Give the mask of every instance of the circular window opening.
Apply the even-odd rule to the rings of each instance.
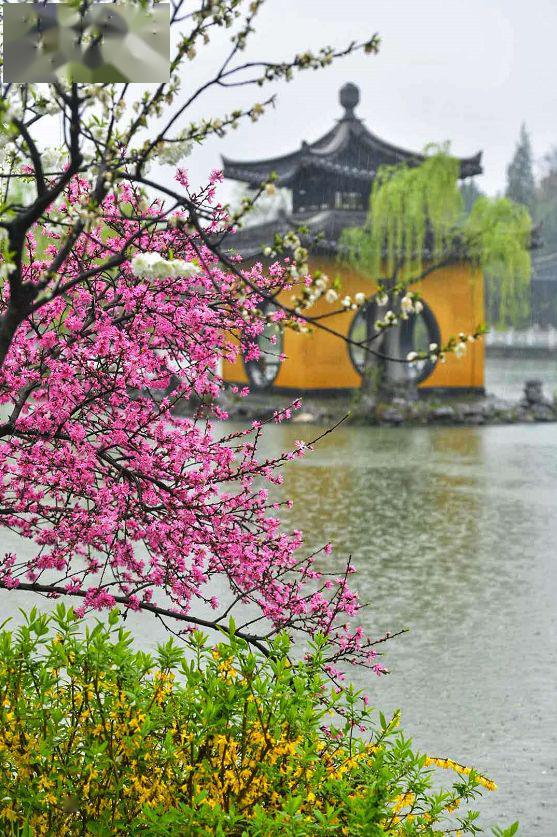
[[[282,330],[278,324],[268,322],[261,333],[254,341],[259,349],[259,358],[247,360],[244,355],[244,365],[251,388],[261,390],[272,386],[278,374],[281,362],[280,358],[283,350],[283,337]]]
[[[379,307],[372,301],[360,309],[353,319],[349,334],[349,350],[352,363],[359,374],[363,374],[367,352],[363,346],[354,344],[363,344],[367,339],[372,350],[382,354],[385,340],[385,330],[376,330],[374,325],[377,320],[381,319],[385,309]],[[434,343],[440,346],[440,331],[435,316],[429,307],[423,302],[423,310],[418,314],[413,314],[392,328],[399,330],[400,357],[405,358],[409,352],[428,352],[430,344]],[[409,363],[406,367],[408,380],[419,383],[426,379],[434,369],[436,361],[426,358]],[[377,363],[377,358],[372,355],[372,361]]]

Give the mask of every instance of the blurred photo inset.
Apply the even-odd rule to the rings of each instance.
[[[20,3],[3,5],[4,64],[2,81],[16,83],[65,81],[86,83],[137,82],[163,82],[169,80],[170,22],[169,4],[160,4],[148,10],[133,6],[106,4],[94,4],[83,13],[69,5],[54,3],[40,4]]]

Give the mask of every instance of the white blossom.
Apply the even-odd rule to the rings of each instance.
[[[176,165],[185,157],[189,156],[193,148],[193,142],[183,139],[181,139],[175,142],[165,142],[162,147],[163,148],[157,150],[156,156],[160,162],[172,165]]]
[[[194,263],[179,259],[174,259],[169,263],[173,271],[172,275],[185,277],[189,277],[200,274],[202,272],[200,267]]]
[[[4,262],[0,264],[0,280],[3,281],[12,273],[16,270],[16,264],[9,262]]]
[[[433,342],[429,344],[429,351],[432,352],[436,352],[438,349],[438,344]]]
[[[343,307],[348,308],[351,306],[352,302],[350,296],[346,295],[342,300],[341,303]]]
[[[299,238],[294,231],[289,231],[283,238],[283,244],[293,250],[300,246],[301,243]]]
[[[401,310],[405,313],[412,313],[414,309],[414,304],[412,299],[409,295],[405,295],[401,300]]]
[[[375,298],[375,302],[378,307],[384,307],[388,302],[388,295],[385,293],[379,293],[381,294],[377,294]]]
[[[414,303],[414,309],[416,314],[418,314],[422,312],[424,307],[422,302],[419,300],[415,300]]]
[[[131,266],[133,274],[138,277],[149,276],[156,278],[171,277],[179,276],[188,277],[198,274],[202,271],[196,264],[179,259],[166,260],[158,253],[154,252],[138,253],[131,261]]]
[[[338,300],[338,295],[337,291],[332,288],[331,288],[325,293],[325,298],[328,303],[333,303]]]
[[[406,359],[408,362],[412,363],[416,361],[418,357],[418,353],[415,351],[411,351],[407,354]]]
[[[354,300],[357,305],[360,306],[364,304],[366,300],[366,296],[363,292],[359,292],[355,294]]]
[[[67,159],[67,152],[60,148],[49,147],[41,155],[41,163],[46,173],[61,171]]]
[[[60,108],[58,104],[54,101],[50,102],[44,99],[39,103],[41,104],[36,103],[35,108],[40,112],[45,115],[55,115],[60,113]]]

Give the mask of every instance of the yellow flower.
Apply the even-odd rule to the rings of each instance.
[[[460,764],[449,758],[441,758],[428,756],[425,761],[426,766],[434,765],[443,769],[450,769],[460,775],[470,775],[472,768]],[[482,786],[491,791],[498,789],[496,783],[484,776],[476,772],[475,777],[477,782]]]
[[[218,670],[223,676],[224,674],[225,679],[229,678],[233,678],[237,676],[238,672],[236,670],[228,660],[224,660],[218,665]]]
[[[144,721],[145,717],[145,713],[137,713],[137,715],[129,721],[129,726],[133,729],[138,729]]]
[[[396,813],[400,812],[404,807],[411,806],[415,799],[415,794],[411,792],[406,792],[396,797],[394,806],[392,810]]]
[[[48,789],[54,787],[54,782],[50,779],[47,777],[43,776],[39,779],[38,784],[38,788],[41,789]]]

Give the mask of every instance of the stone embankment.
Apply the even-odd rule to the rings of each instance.
[[[323,424],[333,423],[349,413],[348,422],[361,425],[498,425],[520,423],[557,422],[557,402],[546,398],[541,381],[533,380],[525,382],[524,393],[520,401],[512,402],[491,396],[444,397],[438,398],[428,395],[415,400],[396,397],[387,402],[365,404],[357,392],[350,396],[346,395],[335,397],[304,396],[301,411],[292,411],[292,423]],[[285,408],[294,398],[280,393],[256,393],[243,398],[230,399],[223,405],[232,420],[265,420],[271,418],[274,412]]]

